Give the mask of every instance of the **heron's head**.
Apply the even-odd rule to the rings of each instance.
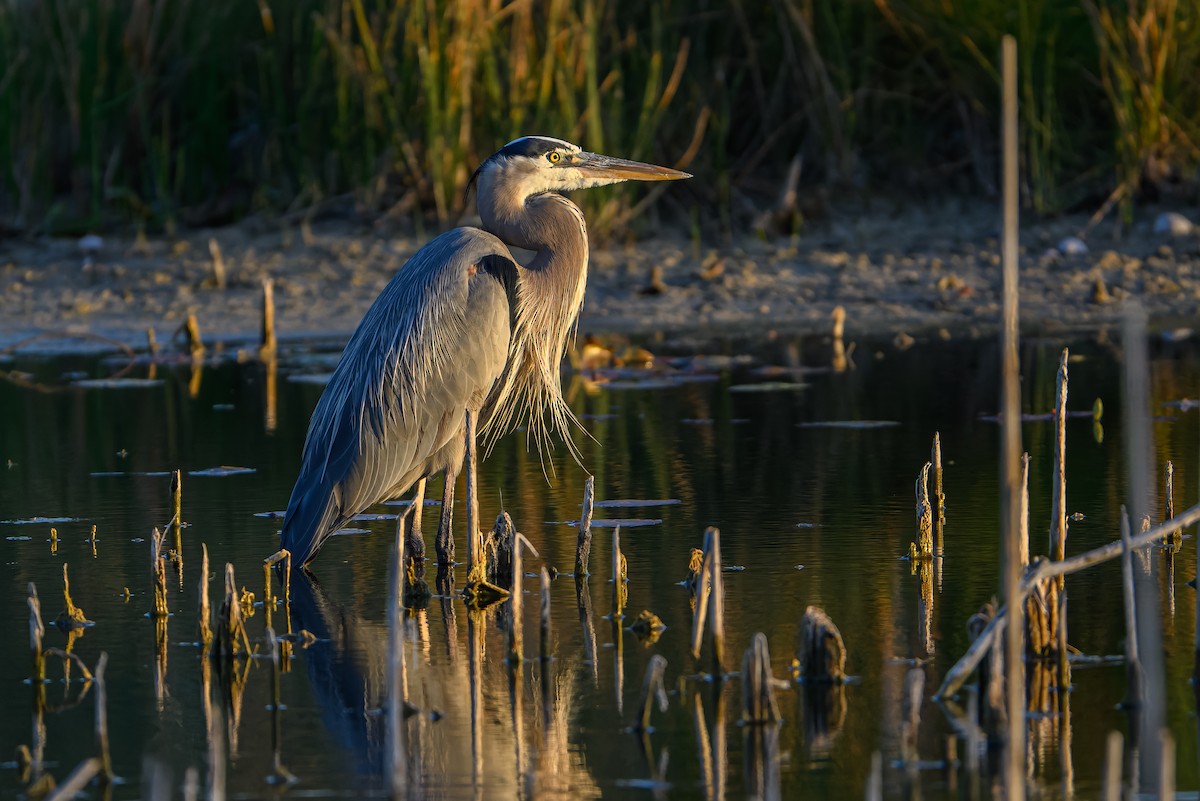
[[[677,180],[692,177],[688,173],[668,168],[584,151],[578,146],[560,139],[544,136],[525,136],[510,142],[482,163],[470,181],[477,182],[480,197],[489,196],[496,192],[502,192],[522,201],[529,196],[549,192],[562,192],[595,187],[632,180],[647,181]]]

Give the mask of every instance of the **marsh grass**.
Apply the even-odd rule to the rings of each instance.
[[[781,172],[799,156],[803,186],[854,192],[871,187],[995,192],[999,39],[1012,32],[1020,39],[1022,190],[1027,205],[1052,212],[1123,189],[1131,200],[1164,184],[1194,189],[1200,110],[1200,26],[1195,5],[1174,0],[1055,0],[952,2],[937,0],[812,0],[619,3],[614,0],[257,0],[178,0],[46,0],[0,7],[0,225],[19,232],[69,233],[115,224],[172,233],[177,224],[214,225],[261,212],[276,214],[331,207],[398,219],[416,228],[451,225],[472,207],[465,193],[472,168],[504,141],[531,131],[563,136],[593,149],[687,168],[705,179],[663,196],[684,224],[684,204],[729,232],[779,196]],[[581,197],[596,235],[645,224],[646,214],[629,214],[631,189],[616,187]]]

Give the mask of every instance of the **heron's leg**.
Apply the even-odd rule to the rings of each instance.
[[[443,492],[442,504],[435,544],[439,569],[453,564],[454,559],[454,544],[452,528],[454,497],[457,474],[456,469],[448,468],[445,472],[445,484]]]
[[[420,562],[425,558],[425,546],[421,530],[421,525],[426,483],[426,478],[420,478],[416,484],[416,488],[409,511],[410,515],[410,522],[407,535],[406,549],[410,557],[415,561]]]
[[[466,510],[468,543],[467,560],[468,584],[475,579],[474,575],[482,565],[482,538],[479,525],[477,481],[476,440],[477,412],[468,409],[465,414],[465,443],[466,449],[465,458],[466,480]]]

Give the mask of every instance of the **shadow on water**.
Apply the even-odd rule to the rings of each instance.
[[[727,342],[701,361],[686,353],[646,384],[633,372],[575,376],[571,404],[592,438],[578,437],[587,473],[560,449],[543,464],[518,434],[502,441],[481,468],[481,519],[507,511],[542,556],[529,559],[519,621],[506,605],[470,612],[459,599],[463,569],[431,581],[435,595],[404,614],[407,781],[412,794],[444,798],[589,797],[634,792],[674,798],[862,798],[874,751],[881,751],[885,796],[948,799],[982,792],[989,780],[927,767],[946,759],[954,735],[958,764],[989,763],[974,695],[952,699],[940,709],[928,702],[945,672],[969,645],[965,622],[996,592],[997,467],[995,423],[997,352],[993,342],[858,343],[850,370],[831,372],[827,342],[782,340],[756,344],[751,359]],[[329,366],[322,354],[281,352],[275,371],[257,362],[205,362],[201,382],[192,363],[158,365],[154,382],[43,393],[31,387],[108,374],[96,357],[19,358],[5,366],[28,375],[28,386],[0,383],[0,607],[24,610],[28,582],[38,585],[47,621],[59,613],[63,563],[70,562],[70,594],[97,624],[80,637],[48,628],[46,647],[68,646],[89,667],[106,651],[116,799],[137,797],[146,755],[177,780],[191,768],[232,797],[290,792],[383,795],[387,788],[387,568],[395,521],[381,518],[354,523],[365,533],[334,538],[315,565],[320,581],[294,573],[289,617],[272,599],[256,598],[244,607],[254,656],[225,674],[196,655],[195,638],[201,542],[207,545],[213,578],[232,563],[242,586],[258,582],[264,557],[276,550],[279,520],[262,514],[287,502],[309,414],[322,387],[308,376]],[[770,640],[773,674],[786,675],[806,606],[826,609],[845,637],[849,687],[780,687],[784,723],[773,729],[737,730],[736,680],[712,685],[690,679],[711,665],[690,655],[687,558],[709,524],[721,528],[728,665],[732,666],[757,631]],[[1105,401],[1102,433],[1088,419],[1068,420],[1069,553],[1111,542],[1126,489],[1117,350],[1101,337],[1071,342],[1071,412]],[[1108,664],[1079,663],[1030,684],[1055,714],[1030,719],[1030,766],[1043,798],[1096,795],[1108,730],[1125,730],[1123,671]],[[1176,508],[1193,505],[1200,482],[1194,397],[1200,394],[1200,355],[1188,342],[1157,343],[1149,365],[1155,459],[1174,462]],[[92,752],[91,694],[75,705],[46,700],[78,697],[80,686],[53,683],[2,695],[0,754],[22,744],[59,779]],[[1192,667],[1194,544],[1187,540],[1158,575],[1166,662],[1167,719],[1182,755],[1199,749],[1189,678]],[[1024,446],[1030,453],[1031,551],[1043,553],[1050,510],[1054,373],[1062,343],[1030,340],[1022,351]],[[1121,652],[1120,568],[1106,565],[1069,578],[1071,645],[1092,656]],[[944,556],[918,565],[902,559],[917,534],[912,487],[940,432],[946,502]],[[167,617],[150,620],[149,533],[173,518],[170,473],[183,470],[183,582],[168,572]],[[585,475],[594,474],[597,504],[591,578],[578,584],[565,574],[573,562]],[[669,705],[645,734],[631,734],[645,671],[653,656],[665,657]],[[565,571],[551,583],[550,660],[539,661],[537,580],[541,567]],[[29,677],[28,651],[15,649],[0,662],[0,687],[16,688]],[[619,530],[629,583],[609,582],[615,518],[654,522]],[[658,640],[641,642],[626,629],[646,608],[667,626]],[[0,637],[24,644],[26,619],[14,613],[0,620]],[[508,626],[525,626],[525,661],[508,660]],[[1178,788],[1200,788],[1195,760],[1179,759]],[[25,790],[16,770],[1,770],[0,793]],[[270,648],[267,627],[295,640]],[[767,391],[732,390],[764,380],[778,384]],[[607,615],[617,589],[625,619]],[[925,674],[914,701],[912,670]]]

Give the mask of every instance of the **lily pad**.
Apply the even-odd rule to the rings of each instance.
[[[363,535],[371,533],[368,529],[349,527],[336,530],[331,536],[350,536]]]
[[[359,513],[350,519],[354,521],[365,522],[384,520],[396,520],[399,515],[383,513]]]
[[[212,477],[223,477],[246,474],[256,473],[258,469],[245,467],[229,466],[220,466],[212,468],[192,471],[188,472],[190,476]]]
[[[383,501],[383,505],[389,506],[408,507],[412,505],[412,500],[397,499],[392,500]],[[423,506],[441,506],[441,501],[427,498],[423,502]]]
[[[270,519],[283,519],[285,515],[285,511],[269,511],[267,512],[254,513],[255,517]]]
[[[82,519],[67,517],[33,517],[31,518],[0,521],[0,524],[11,525],[46,524],[61,524],[73,522],[77,522]]]

